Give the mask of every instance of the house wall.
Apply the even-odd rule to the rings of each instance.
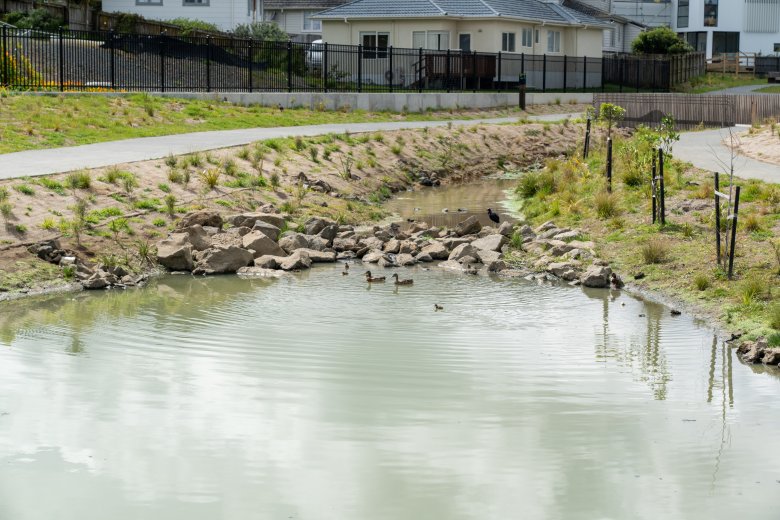
[[[216,25],[223,30],[230,30],[239,24],[251,23],[252,17],[248,12],[249,0],[210,0],[210,5],[184,6],[182,0],[163,0],[163,5],[136,5],[136,0],[103,0],[102,5],[103,10],[107,12],[120,12],[140,15],[146,18],[163,21],[181,17],[202,20]]]
[[[283,30],[290,35],[293,41],[309,42],[322,38],[322,30],[313,31],[309,30],[304,30],[304,10],[298,9],[285,9],[283,10],[265,10],[264,15],[266,21],[271,21],[277,24]],[[317,12],[317,9],[309,9],[309,11]]]
[[[592,6],[603,11],[622,16],[631,20],[650,26],[668,26],[671,24],[672,10],[672,0],[580,0],[581,2]]]
[[[687,27],[679,27],[677,17],[678,0],[673,0],[673,23],[672,27],[677,33],[700,32],[705,32],[707,37],[706,56],[711,59],[713,52],[713,32],[740,32],[740,51],[767,54],[774,54],[774,44],[780,44],[780,16],[765,17],[770,31],[768,32],[755,32],[746,27],[745,12],[747,7],[745,0],[719,0],[717,27],[704,26],[704,6],[705,0],[690,0],[689,9],[689,22]]]

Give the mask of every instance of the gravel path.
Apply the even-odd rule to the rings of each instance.
[[[255,128],[221,131],[214,131],[124,140],[70,147],[0,154],[0,180],[29,176],[36,176],[67,172],[83,168],[96,168],[131,162],[159,159],[171,154],[175,155],[243,145],[256,141],[280,137],[309,136],[347,132],[354,133],[384,131],[453,125],[498,124],[518,122],[517,118],[483,119],[444,121],[364,123],[334,124],[290,127]],[[529,116],[528,119],[536,121],[557,121],[583,115],[578,113]]]

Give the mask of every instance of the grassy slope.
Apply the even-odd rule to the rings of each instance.
[[[701,77],[692,80],[679,86],[675,89],[679,92],[698,94],[716,91],[741,86],[763,84],[767,80],[747,75],[740,75],[717,73],[710,72]]]
[[[551,162],[546,170],[522,179],[519,191],[525,190],[524,208],[534,224],[548,220],[580,229],[598,244],[596,251],[632,283],[631,275],[641,272],[646,276],[635,283],[644,289],[658,290],[704,310],[732,328],[748,331],[752,334],[776,334],[780,326],[780,258],[776,259],[772,244],[780,249],[780,186],[753,181],[737,181],[742,190],[735,270],[736,280],[729,281],[722,270],[716,267],[714,245],[714,210],[711,174],[674,161],[667,165],[665,173],[667,192],[667,225],[663,227],[651,223],[649,176],[649,147],[639,139],[616,139],[614,195],[604,205],[614,207],[614,216],[598,216],[597,201],[605,199],[603,150],[597,149],[587,164],[575,159],[564,162]],[[647,263],[642,252],[650,242],[660,242],[667,253],[662,263]],[[758,294],[750,295],[751,286],[758,290]]]
[[[339,111],[316,111],[301,109],[282,110],[257,106],[244,107],[221,102],[159,98],[141,94],[127,97],[81,96],[36,96],[20,95],[0,96],[0,153],[94,143],[129,138],[166,135],[200,131],[264,127],[308,125],[334,123],[396,121],[410,121],[477,117],[478,113],[439,112],[399,114],[387,112]],[[515,109],[504,112],[491,112],[494,116],[519,114]]]
[[[762,93],[780,93],[780,85],[773,85],[775,86],[770,86],[756,90],[756,91],[753,92]]]

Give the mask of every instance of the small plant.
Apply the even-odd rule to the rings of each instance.
[[[173,218],[175,214],[175,208],[177,200],[173,194],[168,194],[164,199],[165,206],[166,212],[169,216],[169,217]]]
[[[190,155],[185,158],[187,164],[195,168],[201,167],[204,162],[203,156],[199,153],[195,153]]]
[[[339,155],[340,167],[339,174],[341,178],[347,180],[351,180],[352,176],[352,169],[354,162],[354,158],[351,153]]]
[[[686,238],[692,238],[695,234],[695,229],[691,224],[686,222],[681,225],[681,231],[682,235]]]
[[[13,206],[10,202],[6,201],[2,201],[0,204],[0,215],[2,215],[6,226],[8,226],[8,222],[13,214]]]
[[[127,195],[131,195],[134,189],[138,186],[138,182],[136,176],[129,172],[125,172],[121,178],[121,182],[123,189]]]
[[[65,182],[66,187],[74,191],[74,192],[79,189],[86,190],[91,189],[91,177],[88,171],[81,171],[73,172],[67,175]]]
[[[223,169],[225,174],[229,176],[235,176],[237,172],[237,167],[235,161],[232,159],[226,159],[223,163]]]
[[[0,186],[0,202],[3,202],[8,200],[9,194],[7,187],[3,186]]]
[[[744,229],[749,232],[757,232],[762,230],[762,225],[760,217],[756,213],[751,213],[746,215],[742,223],[743,223]]]
[[[694,284],[697,290],[702,291],[707,290],[710,286],[710,278],[703,274],[697,274],[694,279]]]
[[[271,186],[274,188],[278,188],[280,184],[280,178],[277,172],[275,172],[271,174],[270,179]]]
[[[118,217],[111,221],[108,225],[108,227],[112,234],[115,242],[121,246],[119,239],[120,234],[124,231],[129,231],[129,227],[128,220],[122,217]]]
[[[237,156],[238,158],[242,160],[247,161],[250,159],[250,149],[247,147],[243,147],[238,151]]]
[[[20,234],[24,234],[27,232],[27,228],[25,225],[21,224],[18,224],[14,226],[15,231]]]
[[[599,218],[606,219],[613,217],[619,214],[619,210],[617,197],[613,194],[608,192],[599,192],[594,198],[594,202],[596,209],[596,213]]]
[[[60,195],[65,195],[65,190],[63,185],[59,182],[53,179],[44,177],[37,179],[37,183],[46,188]]]
[[[780,330],[780,303],[776,303],[770,308],[769,315],[769,324],[773,329]]]
[[[158,189],[165,193],[170,193],[171,189],[169,185],[165,183],[159,183],[158,185]]]
[[[20,184],[14,186],[14,189],[19,192],[25,195],[30,196],[34,196],[35,194],[35,190],[30,186],[26,184]]]
[[[122,176],[122,172],[116,167],[112,167],[107,169],[105,173],[105,182],[112,184],[116,184]]]
[[[641,247],[642,258],[646,264],[660,264],[666,261],[669,255],[669,247],[667,243],[659,239],[651,239]]]
[[[741,300],[744,305],[749,305],[762,297],[767,293],[766,288],[763,282],[756,278],[748,278],[739,286],[738,293]]]
[[[137,254],[142,264],[149,266],[154,264],[155,260],[156,254],[153,247],[148,240],[140,240],[136,242]]]
[[[76,273],[76,267],[73,265],[65,265],[62,269],[63,277],[68,280],[69,280],[73,279]]]
[[[168,224],[167,223],[164,218],[157,218],[152,221],[152,224],[156,227],[164,227]]]
[[[769,242],[771,248],[774,254],[777,265],[777,274],[780,275],[780,240],[774,240]]]
[[[43,221],[40,225],[41,229],[48,230],[52,230],[56,229],[57,225],[55,221],[52,217],[45,217]]]
[[[625,109],[617,105],[609,103],[602,103],[599,110],[599,120],[606,124],[608,132],[608,138],[611,138],[611,133],[613,126],[623,120],[626,112]]]
[[[400,155],[404,147],[400,144],[393,144],[391,147],[391,152],[396,155]]]
[[[219,169],[215,168],[210,168],[205,170],[200,174],[200,178],[209,190],[214,190],[218,186],[221,173]]]
[[[165,159],[165,163],[170,169],[176,168],[178,162],[176,157],[171,154],[169,154]]]
[[[309,147],[309,153],[311,161],[315,163],[319,163],[320,162],[318,156],[319,150],[316,146],[313,146]]]
[[[168,172],[167,176],[169,181],[176,184],[181,184],[184,180],[184,174],[180,171],[172,167]]]
[[[302,137],[300,136],[296,136],[294,140],[294,147],[295,151],[300,152],[304,150],[306,146],[304,141]]]

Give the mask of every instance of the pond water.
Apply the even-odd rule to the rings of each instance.
[[[777,519],[780,490],[780,451],[776,450],[780,377],[741,364],[706,325],[620,293],[461,275],[441,270],[408,269],[401,275],[414,277],[414,286],[366,285],[358,271],[343,277],[338,265],[275,279],[245,280],[234,277],[169,276],[139,290],[88,293],[0,305],[0,518],[9,520],[390,519],[689,519]]]

